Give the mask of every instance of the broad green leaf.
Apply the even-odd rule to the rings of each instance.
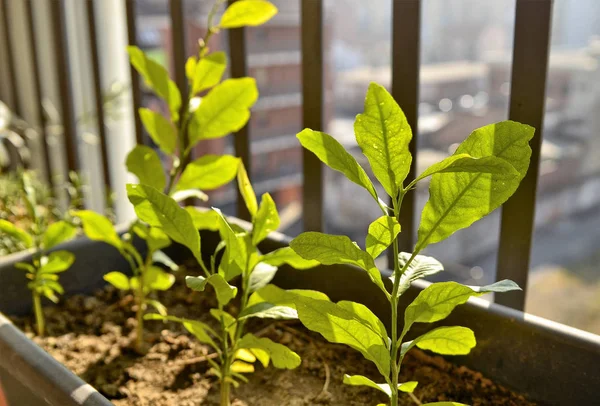
[[[206,284],[212,285],[217,296],[217,299],[221,305],[225,305],[237,295],[237,288],[228,284],[226,280],[220,274],[214,274],[206,278],[199,276],[196,277],[192,276],[186,276],[186,285],[196,291],[204,291]]]
[[[301,362],[300,356],[282,344],[276,343],[267,338],[262,337],[260,338],[250,334],[246,334],[239,342],[237,346],[239,348],[254,349],[258,349],[266,351],[269,354],[274,367],[282,369],[293,369],[299,366]]]
[[[155,227],[150,227],[148,233],[146,240],[150,251],[154,252],[170,246],[171,241],[166,233],[162,229]]]
[[[24,244],[27,249],[33,246],[33,240],[31,236],[25,231],[6,220],[0,220],[0,231],[6,234],[15,239],[20,241]]]
[[[336,304],[340,307],[352,313],[357,319],[361,320],[364,325],[370,328],[382,338],[387,342],[388,334],[386,329],[384,325],[381,321],[369,308],[362,304],[356,302],[348,301],[340,301]]]
[[[225,241],[226,248],[222,258],[219,272],[223,271],[223,276],[227,282],[246,271],[246,262],[247,258],[246,253],[246,245],[242,243],[225,218],[218,209],[212,209],[218,214],[219,230],[221,234],[221,238]]]
[[[148,58],[137,46],[128,46],[127,50],[129,54],[131,63],[143,78],[148,86],[160,97],[166,101],[174,121],[178,121],[179,110],[181,106],[181,96],[176,84],[169,78],[167,70],[163,66]]]
[[[123,250],[123,245],[113,225],[109,219],[100,214],[90,210],[81,210],[71,213],[75,216],[79,217],[82,222],[84,232],[89,239],[96,241],[101,241],[111,245],[120,250]]]
[[[253,292],[267,285],[274,277],[278,269],[278,267],[264,263],[265,262],[260,262],[254,266],[252,271],[250,275],[248,288],[249,292]]]
[[[219,27],[224,28],[235,28],[247,26],[257,26],[263,24],[272,18],[278,11],[276,7],[270,2],[263,0],[238,0],[226,9],[220,21]]]
[[[112,285],[116,288],[122,290],[130,290],[129,278],[121,272],[114,271],[106,274],[103,277],[104,280]]]
[[[325,133],[311,130],[312,129],[305,129],[296,135],[302,146],[312,152],[324,163],[332,169],[343,173],[349,180],[366,189],[377,202],[378,198],[374,185],[365,171],[351,154],[347,152],[343,146],[333,137]]]
[[[71,224],[63,220],[55,222],[49,225],[46,231],[43,236],[42,245],[46,250],[51,248],[59,244],[74,238],[77,232],[76,228]]]
[[[401,229],[400,225],[395,217],[387,216],[381,216],[369,225],[368,232],[365,243],[367,253],[374,259],[378,257],[382,252],[390,246],[400,231]]]
[[[257,304],[264,303],[269,303],[274,306],[283,306],[295,309],[295,301],[298,296],[306,297],[318,300],[328,301],[330,299],[324,293],[311,290],[284,290],[274,285],[269,284],[253,293],[250,297],[247,304],[248,308]]]
[[[279,226],[280,220],[275,203],[269,193],[265,193],[262,197],[261,202],[253,222],[252,239],[253,245],[258,245],[263,239],[267,237],[269,233],[276,230]]]
[[[486,293],[493,292],[505,292],[515,290],[520,290],[517,284],[509,280],[503,280],[493,284],[474,288],[454,282],[441,282],[432,284],[418,294],[417,298],[405,309],[405,321],[404,331],[402,335],[409,330],[413,323],[417,322],[428,323],[435,322],[444,319],[453,311],[456,306],[463,304],[472,296],[480,296]]]
[[[251,78],[242,78],[238,79],[228,79],[213,88],[202,100],[199,106],[195,111],[189,127],[189,133],[190,149],[200,140],[219,138],[241,129],[247,122],[250,116],[250,109],[258,99],[258,92],[255,80]]]
[[[202,211],[194,207],[190,206],[184,208],[191,215],[193,222],[195,228],[199,230],[205,230],[217,231],[219,228],[219,215],[216,211],[212,210]]]
[[[489,125],[476,130],[460,145],[454,155],[466,154],[479,159],[474,161],[463,159],[455,161],[470,165],[479,166],[480,172],[440,172],[432,175],[429,189],[430,197],[422,213],[421,221],[418,233],[417,252],[429,245],[443,240],[455,232],[470,225],[490,213],[504,203],[516,190],[528,167],[531,151],[528,143],[533,135],[534,128],[510,121]]]
[[[238,350],[237,350],[234,355],[234,359],[238,359],[249,363],[254,363],[257,359],[255,355],[249,350],[247,349],[242,348]]]
[[[152,253],[152,262],[155,263],[159,263],[165,266],[170,269],[170,270],[175,271],[179,270],[179,266],[167,255],[162,251],[159,250]]]
[[[186,61],[185,67],[186,77],[187,77],[189,82],[192,82],[194,78],[196,68],[198,60],[199,59],[195,56],[190,56]]]
[[[196,189],[207,190],[212,190],[220,187],[228,183],[236,177],[240,160],[234,156],[226,155],[213,155],[207,154],[187,165],[176,185],[176,190]]]
[[[438,273],[444,270],[443,265],[433,257],[421,255],[416,255],[402,274],[399,283],[398,296],[401,296],[410,286],[412,282],[430,275]],[[404,269],[406,263],[410,260],[412,255],[406,252],[401,252],[398,256],[400,269]],[[394,282],[394,274],[389,278]]]
[[[23,262],[18,262],[16,263],[15,264],[15,268],[18,269],[28,272],[32,273],[32,274],[36,272],[36,269],[32,264]]]
[[[167,272],[156,266],[149,266],[143,271],[144,286],[152,290],[157,290],[164,291],[169,289],[173,285],[175,281],[175,277],[171,274]]]
[[[416,178],[415,182],[419,181],[436,173],[449,172],[485,172],[490,170],[487,166],[491,163],[488,161],[477,162],[478,158],[475,158],[467,154],[456,154],[450,156],[426,169],[423,173]]]
[[[418,348],[431,351],[443,355],[464,355],[469,353],[471,349],[475,347],[476,343],[475,336],[472,330],[468,328],[459,326],[451,327],[439,327],[424,334],[411,341],[403,343],[401,347],[401,357],[413,347],[416,345]]]
[[[398,389],[402,392],[406,393],[410,393],[414,392],[415,388],[417,387],[418,383],[417,381],[406,381],[408,382],[401,383],[398,385]]]
[[[140,145],[136,145],[129,153],[126,160],[126,164],[127,170],[137,176],[140,183],[151,186],[158,190],[163,190],[166,185],[166,177],[164,173],[162,163],[157,153],[151,147]]]
[[[211,335],[217,337],[217,333],[206,324],[197,320],[193,320],[171,316],[168,316],[153,313],[144,315],[144,320],[153,320],[170,321],[180,323],[193,335],[197,338],[199,342],[211,345],[215,350],[220,351],[220,347],[215,343],[211,336]]]
[[[320,333],[327,341],[334,343],[345,344],[362,353],[365,358],[375,363],[381,374],[389,377],[390,369],[390,360],[389,351],[384,340],[379,334],[374,332],[369,325],[365,325],[363,320],[359,318],[352,312],[334,303],[323,300],[317,300],[304,296],[296,295],[294,299],[299,318],[303,325],[310,330]]]
[[[203,57],[194,67],[192,83],[192,93],[193,95],[217,85],[220,81],[226,68],[227,62],[227,58],[225,53],[221,51],[209,54]]]
[[[193,223],[191,216],[187,211],[179,206],[173,199],[159,191],[147,185],[141,185],[127,184],[127,190],[128,198],[133,205],[138,218],[147,223],[151,226],[160,228],[173,240],[185,246],[190,249],[196,259],[200,262],[202,261],[200,250],[200,239],[199,234]]]
[[[303,258],[299,255],[290,247],[284,247],[263,255],[260,259],[261,262],[278,267],[285,264],[289,265],[296,269],[301,270],[313,268],[319,265],[319,262],[315,260],[308,260]]]
[[[347,385],[356,386],[367,386],[378,390],[384,393],[389,397],[391,396],[391,390],[389,384],[378,384],[366,377],[361,375],[350,375],[344,374],[343,383]]]
[[[245,168],[243,164],[244,163],[240,163],[237,174],[238,186],[240,192],[244,200],[250,214],[253,218],[257,215],[258,206],[256,196],[249,179]]]
[[[360,267],[368,273],[372,281],[382,290],[386,291],[382,281],[380,272],[375,266],[373,258],[366,252],[362,250],[346,236],[339,236],[331,235],[315,232],[305,232],[293,239],[290,243],[290,247],[299,255],[303,258],[309,260],[316,260],[323,265],[346,264],[350,264]]]
[[[177,131],[171,122],[159,113],[146,108],[140,108],[138,111],[144,127],[152,139],[166,154],[171,155],[175,152],[177,141]]]
[[[252,317],[261,318],[284,319],[298,319],[297,311],[294,308],[287,306],[274,305],[274,304],[267,302],[261,302],[245,308],[237,317],[241,320]]]
[[[60,251],[56,251],[51,253],[47,256],[42,257],[41,262],[41,266],[39,269],[39,273],[58,273],[66,271],[73,263],[75,259],[75,255],[73,253],[66,251],[62,250]]]
[[[412,132],[404,114],[396,102],[384,87],[372,82],[368,89],[364,105],[364,113],[358,115],[354,124],[354,130],[358,144],[369,161],[374,174],[388,194],[395,199],[399,191],[403,186],[403,182],[409,171],[412,159],[408,146],[412,136]]]
[[[178,203],[190,198],[195,198],[205,202],[209,200],[209,198],[207,194],[197,189],[187,189],[173,192],[170,196]]]

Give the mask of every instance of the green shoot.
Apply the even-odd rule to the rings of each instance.
[[[337,303],[298,296],[295,301],[300,321],[308,328],[321,334],[329,341],[346,344],[362,353],[365,358],[375,363],[384,381],[380,384],[364,376],[345,376],[344,383],[351,385],[365,385],[388,394],[392,406],[398,406],[400,392],[412,393],[417,382],[399,382],[400,367],[405,354],[414,346],[445,355],[460,355],[469,353],[476,343],[473,331],[464,327],[439,327],[411,340],[406,338],[414,323],[432,323],[446,318],[456,306],[464,303],[471,297],[490,292],[502,292],[519,289],[514,282],[506,280],[484,287],[470,287],[453,282],[435,283],[426,288],[404,311],[403,327],[399,330],[398,300],[413,281],[444,270],[437,260],[420,254],[428,245],[439,242],[485,216],[503,204],[516,190],[527,170],[531,153],[528,143],[534,132],[533,128],[516,122],[506,121],[486,126],[476,130],[460,145],[454,154],[432,166],[410,183],[405,183],[412,159],[408,147],[412,134],[403,112],[393,98],[382,86],[372,83],[367,93],[364,113],[357,115],[354,127],[357,142],[370,164],[373,173],[391,200],[391,208],[381,200],[369,176],[350,153],[332,137],[324,133],[306,129],[297,135],[302,145],[333,169],[342,173],[351,181],[365,188],[383,213],[370,225],[364,250],[345,236],[336,236],[313,232],[302,233],[291,242],[291,248],[304,259],[317,261],[322,264],[351,264],[364,270],[390,303],[391,315],[388,332],[381,320],[362,304],[344,301]],[[416,184],[429,178],[430,197],[422,213],[417,242],[412,253],[399,252],[397,239],[401,229],[400,212],[404,196],[415,188]],[[374,259],[391,246],[394,253],[393,273],[391,277],[391,290],[385,285]],[[435,405],[459,405],[451,402],[442,402]]]

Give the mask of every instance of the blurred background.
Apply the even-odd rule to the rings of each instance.
[[[600,334],[600,77],[600,0],[555,0],[547,88],[531,265],[525,311]],[[508,118],[515,7],[515,0],[422,0],[421,18],[418,141],[418,172],[451,154],[473,129]],[[87,203],[97,210],[104,210],[106,191],[100,176],[102,168],[89,62],[89,40],[82,0],[65,0],[69,72],[53,72],[55,53],[46,39],[55,35],[44,16],[51,12],[51,0],[33,1],[32,22],[36,29],[34,41],[40,59],[35,66],[26,52],[17,52],[33,40],[25,25],[29,13],[21,0],[1,0],[4,16],[0,30],[0,98],[27,123],[35,127],[43,116],[50,151],[47,163],[35,132],[26,130],[32,166],[61,184],[66,178],[60,94],[55,75],[70,75],[72,90],[75,128]],[[251,175],[257,193],[271,192],[283,218],[281,231],[292,236],[302,231],[302,150],[294,135],[302,129],[300,1],[296,0],[273,0],[280,13],[264,26],[246,30],[248,74],[257,80],[260,93],[249,124],[252,157]],[[363,163],[353,132],[354,117],[363,110],[364,95],[371,80],[389,87],[391,83],[391,0],[325,0],[324,36],[325,130],[338,139]],[[116,218],[123,222],[133,215],[124,192],[124,156],[134,144],[129,68],[126,60],[127,29],[123,0],[103,0],[95,3],[106,126]],[[486,284],[495,281],[499,237],[500,211],[496,212],[441,243],[428,247],[425,253],[441,259],[448,271],[444,277],[470,284]],[[380,215],[367,193],[335,172],[325,171],[326,232],[347,235],[360,243],[364,240],[369,223]],[[174,70],[168,0],[136,0],[136,41],[151,57]],[[204,33],[212,0],[185,0],[186,55],[197,53],[197,41]],[[235,214],[235,188],[229,187],[211,193],[211,205],[222,207],[228,214]],[[194,153],[234,153],[232,136],[199,144]],[[142,105],[166,112],[165,106],[141,85]],[[417,217],[428,198],[427,185],[422,184],[417,192]],[[210,49],[228,50],[227,32],[214,38]],[[39,95],[34,88],[35,74],[41,77]],[[7,66],[7,51],[15,55],[13,65]],[[35,99],[42,99],[43,115],[36,109]],[[7,161],[12,151],[4,147],[0,153]],[[146,134],[143,142],[153,145]]]

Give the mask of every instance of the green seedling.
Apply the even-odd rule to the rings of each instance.
[[[38,336],[43,336],[45,332],[45,323],[42,306],[42,298],[45,297],[55,303],[59,302],[57,297],[65,292],[60,282],[58,274],[67,270],[73,264],[75,257],[73,253],[63,250],[47,252],[59,244],[72,239],[76,234],[76,227],[66,220],[59,220],[49,224],[48,212],[42,212],[38,203],[36,193],[31,174],[26,172],[21,175],[20,184],[20,193],[26,208],[29,226],[25,228],[20,227],[7,220],[0,220],[0,230],[12,239],[20,242],[24,248],[32,250],[32,262],[19,262],[14,266],[26,272],[26,276],[30,281],[27,285],[32,292],[33,304]]]
[[[293,294],[281,290],[270,284],[280,265],[287,264],[299,269],[306,269],[318,265],[317,261],[301,259],[288,246],[263,255],[257,248],[258,244],[279,226],[279,217],[274,201],[268,193],[264,194],[259,205],[242,164],[238,172],[238,185],[252,219],[252,227],[248,230],[230,222],[216,208],[208,212],[214,219],[214,224],[221,234],[222,242],[211,259],[209,267],[202,266],[206,271],[205,276],[186,276],[186,285],[194,291],[204,291],[210,284],[216,295],[218,307],[210,310],[210,314],[219,322],[219,328],[215,329],[199,321],[157,314],[146,314],[147,319],[179,322],[201,342],[211,346],[219,357],[215,361],[208,359],[212,367],[210,371],[220,379],[220,405],[226,406],[230,404],[230,385],[237,387],[240,382],[247,382],[247,378],[242,374],[254,372],[254,363],[258,361],[266,368],[270,363],[277,368],[293,369],[300,365],[300,357],[290,349],[265,337],[259,337],[247,332],[246,321],[251,318],[291,319],[298,318],[292,302],[273,304],[268,300],[275,291],[278,298]],[[327,298],[322,293],[311,291],[297,291],[296,294],[319,299]],[[239,297],[239,310],[235,313],[227,312],[227,306],[235,297]],[[223,250],[223,256],[217,267],[216,255]],[[239,288],[230,284],[233,279],[239,279]]]
[[[389,302],[391,310],[390,331],[384,327],[383,322],[366,307],[358,303],[344,301],[337,303],[300,296],[295,301],[300,321],[309,329],[321,333],[328,341],[349,345],[375,364],[385,382],[378,383],[364,376],[344,376],[344,383],[351,385],[365,385],[385,393],[393,406],[398,405],[400,392],[413,392],[417,382],[398,382],[402,359],[410,349],[415,347],[446,355],[460,355],[469,353],[476,343],[473,331],[464,327],[439,327],[410,340],[407,336],[414,324],[436,322],[447,317],[456,306],[464,303],[471,297],[490,292],[503,292],[520,289],[513,281],[504,280],[484,287],[471,287],[452,282],[430,284],[404,311],[403,327],[399,330],[398,301],[413,281],[442,271],[443,267],[437,260],[420,254],[428,245],[439,242],[485,216],[503,204],[516,190],[528,169],[531,151],[528,143],[534,132],[534,128],[512,121],[504,121],[477,129],[460,145],[454,154],[430,167],[411,182],[406,182],[412,158],[408,147],[412,137],[411,130],[401,109],[389,93],[382,86],[372,83],[367,92],[364,112],[356,117],[354,128],[357,142],[370,164],[373,173],[391,200],[391,208],[380,198],[369,176],[350,153],[329,134],[306,129],[297,135],[300,143],[331,168],[342,173],[351,181],[366,189],[383,214],[369,226],[364,250],[347,237],[311,232],[302,233],[291,242],[291,248],[304,259],[317,261],[322,264],[350,264],[363,269]],[[417,241],[412,253],[399,252],[397,238],[401,230],[400,213],[403,198],[425,179],[429,179],[429,199],[422,212]],[[393,273],[391,277],[391,289],[385,284],[374,260],[392,245],[393,249]],[[437,402],[430,405],[459,405],[451,402]]]
[[[162,269],[159,265],[163,265],[171,271],[177,271],[178,267],[162,250],[171,244],[171,240],[160,228],[150,227],[140,222],[134,222],[126,233],[120,236],[110,220],[103,215],[87,210],[82,210],[71,213],[81,220],[85,234],[89,239],[104,242],[115,247],[128,262],[134,275],[130,277],[118,271],[110,272],[103,276],[105,280],[119,290],[130,291],[135,298],[136,314],[136,335],[135,348],[140,352],[144,351],[143,342],[143,317],[149,305],[161,314],[167,315],[165,306],[152,297],[154,292],[168,290],[176,282],[173,274]],[[133,234],[145,241],[147,249],[145,256],[132,243]]]

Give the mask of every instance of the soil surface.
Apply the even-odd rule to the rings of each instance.
[[[49,336],[42,338],[34,337],[34,341],[118,406],[173,406],[218,405],[218,383],[215,377],[208,374],[210,348],[198,342],[178,324],[153,321],[145,321],[147,355],[141,356],[132,349],[136,321],[131,296],[109,286],[92,296],[74,296],[67,298],[58,306],[45,308]],[[327,343],[318,335],[308,331],[295,321],[247,324],[249,330],[290,347],[302,357],[302,365],[293,371],[258,367],[255,373],[247,375],[249,382],[232,391],[233,406],[301,406],[308,405],[363,406],[386,402],[386,396],[371,388],[342,385],[343,374],[362,374],[379,381],[378,373],[373,364],[363,359],[359,353],[344,346]],[[414,380],[420,382],[413,395],[423,403],[450,400],[472,405],[530,405],[534,404],[485,378],[480,373],[448,363],[443,359],[413,348],[405,358],[399,382]],[[156,295],[172,315],[200,320],[210,323],[215,322],[206,310],[215,304],[208,294],[189,291],[180,275],[172,290]],[[33,337],[33,318],[21,318],[13,321]],[[406,395],[401,395],[401,405],[417,405]]]

